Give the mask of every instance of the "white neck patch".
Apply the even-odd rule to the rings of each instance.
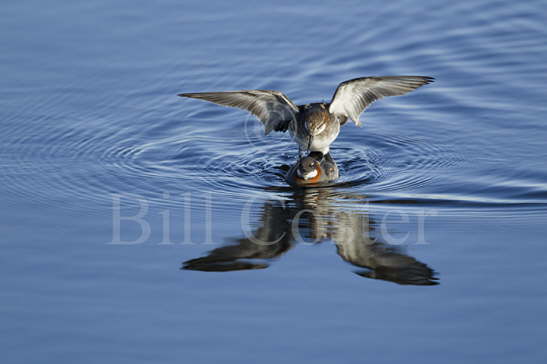
[[[301,173],[300,169],[298,169],[297,172],[298,176],[306,180],[316,177],[318,173],[316,169],[313,170],[309,172],[302,174]]]

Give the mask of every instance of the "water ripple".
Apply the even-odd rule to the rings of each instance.
[[[225,34],[185,32],[167,33],[156,49],[162,57],[140,60],[133,58],[130,69],[114,55],[103,62],[79,60],[81,74],[66,73],[63,67],[51,64],[44,75],[66,75],[60,82],[32,73],[42,84],[32,90],[13,83],[2,118],[1,182],[8,194],[4,201],[16,203],[19,196],[40,205],[57,204],[68,209],[101,209],[110,204],[112,193],[133,193],[160,204],[171,204],[164,196],[189,193],[222,195],[218,208],[231,208],[254,196],[291,193],[283,176],[296,157],[296,146],[283,135],[263,137],[260,124],[240,111],[176,98],[176,92],[187,91],[263,88],[282,90],[297,102],[328,100],[339,81],[363,75],[423,73],[437,77],[437,82],[410,95],[379,102],[369,109],[371,122],[362,129],[345,128],[331,150],[342,175],[332,187],[337,190],[373,196],[375,200],[396,201],[401,197],[444,208],[466,205],[470,210],[500,206],[540,207],[547,202],[542,165],[533,164],[532,159],[545,160],[543,128],[536,115],[544,114],[544,94],[540,91],[547,80],[542,70],[547,48],[544,41],[547,31],[535,4],[516,3],[509,7],[497,2],[417,5],[409,0],[398,4],[355,6],[352,16],[368,20],[361,27],[343,12],[333,10],[329,22],[315,23],[324,9],[281,5],[261,10],[261,14],[278,14],[279,33],[249,30],[268,30],[270,25],[257,20],[228,27]],[[173,19],[150,22],[149,30],[167,26],[177,29],[186,26]],[[402,8],[410,21],[385,21]],[[236,21],[237,14],[219,18],[208,14],[202,21]],[[217,41],[227,36],[242,40],[237,42]],[[180,50],[180,37],[187,37],[187,46]],[[224,57],[210,57],[212,49]],[[443,21],[450,12],[450,25]]]

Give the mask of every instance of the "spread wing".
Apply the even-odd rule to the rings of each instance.
[[[383,76],[381,77],[368,77],[352,79],[341,83],[337,88],[334,94],[329,107],[329,112],[344,118],[351,118],[356,125],[360,125],[359,116],[369,104],[385,96],[392,96],[403,95],[423,85],[433,82],[434,78],[423,76]]]
[[[265,128],[265,134],[269,134],[272,130],[279,131],[286,131],[291,120],[295,119],[298,108],[287,96],[280,92],[269,90],[244,90],[240,91],[218,92],[188,93],[182,93],[177,96],[200,99],[226,106],[241,108],[250,112],[260,119]]]

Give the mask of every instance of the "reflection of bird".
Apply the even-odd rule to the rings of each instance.
[[[179,94],[179,96],[200,99],[227,106],[236,107],[249,111],[261,120],[265,127],[266,134],[272,131],[289,131],[302,150],[318,151],[324,154],[328,153],[332,142],[337,138],[341,125],[345,124],[349,117],[356,125],[360,125],[359,116],[369,104],[385,96],[392,96],[403,95],[434,80],[430,77],[418,76],[384,76],[382,77],[366,77],[349,80],[339,84],[330,103],[314,103],[296,106],[286,95],[278,91],[264,90],[251,90],[220,92],[186,93]]]
[[[437,284],[434,271],[425,264],[384,242],[378,237],[374,237],[373,223],[366,213],[346,208],[340,203],[345,199],[356,201],[358,196],[336,194],[329,188],[310,189],[297,192],[292,200],[286,203],[279,201],[266,201],[263,207],[259,226],[252,235],[236,240],[236,244],[222,247],[213,250],[203,257],[186,261],[183,265],[184,269],[208,271],[222,271],[267,268],[267,262],[256,262],[255,259],[272,259],[280,256],[290,249],[297,242],[305,239],[320,242],[328,239],[333,241],[336,245],[338,255],[352,265],[367,269],[355,272],[364,277],[387,280],[401,284],[420,285],[432,285]]]
[[[337,166],[330,153],[325,155],[321,153],[312,152],[308,156],[299,159],[297,163],[291,167],[287,174],[286,178],[289,184],[296,186],[307,186],[327,183],[336,180],[339,176],[339,171]]]

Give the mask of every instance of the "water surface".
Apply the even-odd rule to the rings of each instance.
[[[547,7],[543,1],[465,1],[452,4],[431,1],[359,2],[324,4],[281,2],[259,5],[241,2],[117,2],[23,2],[5,5],[0,38],[1,98],[0,173],[2,263],[0,343],[9,363],[48,362],[227,362],[376,361],[462,362],[482,358],[498,362],[542,362],[547,352],[540,342],[545,333],[547,185],[546,111]],[[242,111],[177,97],[176,93],[246,89],[280,89],[297,103],[329,100],[338,83],[361,75],[432,75],[437,81],[405,96],[382,99],[361,116],[363,127],[345,126],[331,151],[342,172],[338,186],[294,192],[283,179],[283,171],[296,160],[296,145],[284,134],[263,135],[260,123]],[[277,244],[255,244],[254,237]],[[122,218],[117,232],[116,213]]]

